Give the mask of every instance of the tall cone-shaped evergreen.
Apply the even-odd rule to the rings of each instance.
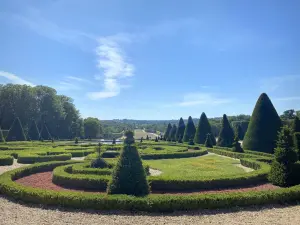
[[[227,118],[226,114],[223,115],[223,116],[221,129],[219,135],[217,143],[218,146],[223,147],[232,147],[232,146],[234,139],[234,133],[232,128]]]
[[[194,123],[191,116],[189,116],[185,129],[183,139],[184,142],[189,142],[192,137],[193,140],[195,135],[196,129]]]
[[[295,132],[300,132],[300,121],[298,117],[296,116],[293,121],[292,126],[292,131]]]
[[[167,140],[169,138],[170,132],[172,128],[172,125],[169,123],[166,129],[166,132],[164,134],[164,139]]]
[[[4,140],[2,129],[0,127],[0,142],[5,142],[5,138]]]
[[[213,143],[211,138],[211,134],[209,133],[208,132],[205,143],[205,147],[209,148],[213,148]]]
[[[185,128],[185,124],[182,118],[182,116],[179,121],[176,133],[176,141],[180,141],[180,137],[181,138],[181,140],[184,135]]]
[[[28,136],[27,134],[29,140],[39,140],[40,135],[35,121],[33,120],[32,119],[31,125],[28,132]]]
[[[266,93],[262,93],[256,103],[254,110],[252,114],[248,128],[243,141],[243,148],[245,149],[257,151],[262,152],[273,153],[275,148],[276,144],[277,135],[280,130],[281,125],[281,121],[272,103]]]
[[[128,130],[125,134],[126,137],[124,142],[124,146],[119,158],[118,162],[112,173],[112,178],[108,185],[107,194],[125,194],[139,196],[144,196],[149,194],[149,186],[146,177],[145,171],[143,167],[141,158],[134,143],[133,132]]]
[[[211,140],[213,145],[217,144],[214,136],[212,133],[210,124],[207,118],[205,113],[203,112],[200,117],[197,128],[194,140],[195,143],[200,144],[205,144],[206,138],[207,140],[207,134],[211,134],[210,137]]]
[[[177,128],[175,124],[172,126],[172,128],[169,135],[169,140],[172,141],[176,141],[176,134]]]
[[[297,160],[297,155],[294,149],[293,144],[292,131],[286,126],[284,126],[278,135],[277,146],[274,153],[275,157],[275,159],[272,163],[270,172],[268,177],[271,182],[276,185],[281,186],[288,186],[292,185],[295,181],[293,179],[293,166],[294,164]]]
[[[242,140],[243,138],[243,132],[242,128],[238,123],[235,127],[235,136],[239,139],[237,140]]]
[[[16,117],[13,122],[11,127],[6,138],[6,141],[26,141],[26,137],[24,133],[22,125],[18,117]]]
[[[40,133],[40,139],[43,140],[51,140],[52,138],[50,133],[47,127],[46,123],[43,123]]]

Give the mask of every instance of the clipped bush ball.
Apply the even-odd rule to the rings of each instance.
[[[109,166],[109,164],[102,158],[98,158],[94,160],[91,162],[91,167],[94,168],[108,168]]]

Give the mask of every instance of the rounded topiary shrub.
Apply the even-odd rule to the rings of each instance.
[[[109,166],[109,164],[102,158],[99,157],[97,158],[93,160],[92,159],[91,166],[93,168],[108,168]]]
[[[144,196],[149,194],[149,185],[146,178],[146,174],[142,164],[142,161],[136,147],[134,143],[133,132],[127,131],[125,134],[126,136],[123,149],[121,152],[118,162],[114,169],[112,174],[112,178],[108,185],[107,192],[109,194],[125,194],[139,196]]]
[[[232,151],[235,152],[243,153],[244,152],[243,147],[242,149],[240,142],[239,144],[239,139],[237,135],[234,140],[233,147],[232,146]]]
[[[291,134],[291,130],[288,127],[284,126],[278,136],[277,145],[276,149],[275,150],[275,159],[272,164],[270,172],[268,177],[271,182],[276,185],[286,187],[294,184],[293,177],[293,172],[294,164],[297,160],[297,155],[294,149],[293,144],[293,139]]]

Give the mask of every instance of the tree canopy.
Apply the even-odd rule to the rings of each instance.
[[[184,135],[185,128],[185,124],[182,118],[182,116],[179,121],[176,133],[176,141],[180,141],[180,139],[182,139]]]
[[[210,134],[210,138],[212,142],[213,146],[214,144],[215,146],[216,142],[214,135],[212,133],[210,124],[207,118],[205,113],[203,112],[200,117],[197,128],[194,140],[195,143],[200,144],[204,144],[207,138],[207,134]]]
[[[97,138],[101,131],[101,127],[100,120],[96,118],[89,117],[85,119],[84,120],[84,131],[86,138]]]
[[[16,117],[12,124],[11,128],[10,129],[6,138],[6,141],[26,141],[26,136],[25,136],[23,128],[19,118],[17,117]]]

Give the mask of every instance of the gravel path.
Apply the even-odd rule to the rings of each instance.
[[[189,212],[177,212],[170,214],[156,214],[140,213],[136,214],[125,212],[110,212],[66,210],[59,208],[54,208],[31,205],[23,205],[10,200],[0,194],[0,225],[54,225],[73,224],[71,225],[87,224],[91,225],[98,224],[152,224],[150,225],[159,224],[229,224],[234,225],[251,224],[294,225],[300,224],[300,205],[296,206],[282,207],[278,206],[258,207],[252,207],[223,210],[205,210]],[[16,163],[12,166],[0,166],[0,174],[11,169],[17,168],[25,165]]]

